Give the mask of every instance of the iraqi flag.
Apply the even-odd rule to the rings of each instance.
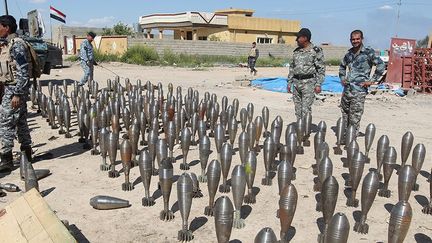
[[[65,23],[66,15],[60,11],[51,6],[50,7],[50,17],[59,21]]]

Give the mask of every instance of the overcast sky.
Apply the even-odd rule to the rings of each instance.
[[[388,48],[390,39],[397,34],[400,37],[416,39],[422,39],[432,31],[432,0],[401,0],[399,22],[397,17],[399,0],[359,0],[355,1],[347,0],[239,0],[161,0],[157,1],[151,0],[58,0],[8,0],[9,13],[18,18],[25,16],[29,10],[38,9],[42,13],[47,28],[49,29],[49,6],[51,5],[66,14],[66,25],[97,27],[109,27],[120,21],[131,25],[138,21],[139,16],[155,13],[172,13],[188,11],[197,11],[212,12],[219,9],[230,8],[246,8],[255,10],[254,16],[297,20],[301,20],[301,26],[310,28],[312,32],[312,41],[319,44],[325,42],[337,45],[349,45],[349,32],[354,29],[360,29],[364,31],[366,43],[375,48]],[[60,24],[56,20],[52,20],[53,25]]]

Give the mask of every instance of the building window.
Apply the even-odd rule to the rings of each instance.
[[[257,43],[266,44],[272,43],[272,39],[274,38],[261,37],[257,37],[257,41],[256,41]]]
[[[198,40],[207,40],[207,36],[200,36],[199,35]]]

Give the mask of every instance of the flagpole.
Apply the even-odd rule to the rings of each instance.
[[[53,43],[53,37],[52,26],[51,15],[50,17],[50,27],[51,41],[49,42]]]

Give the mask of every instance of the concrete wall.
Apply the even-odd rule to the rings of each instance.
[[[128,46],[128,38],[125,36],[97,36],[93,42],[92,43],[93,47],[103,53],[120,55],[122,54],[127,50]],[[77,49],[76,51],[78,52],[80,47],[80,45],[85,38],[83,37],[79,37],[75,38],[75,45]]]
[[[128,38],[128,46],[141,45],[145,45],[154,48],[159,54],[163,54],[165,49],[170,49],[176,53],[183,53],[205,55],[216,55],[239,56],[246,56],[252,44],[248,43],[218,42],[214,41],[199,41],[177,40],[170,40],[162,39],[164,40],[137,38]],[[285,58],[290,58],[294,49],[293,46],[282,44],[259,44],[257,46],[260,51],[260,57],[268,57],[270,53],[273,57]],[[326,60],[335,59],[341,59],[348,49],[348,47],[332,46],[322,46]]]
[[[95,32],[98,35],[102,33],[103,29],[103,28],[80,27],[75,27],[62,25],[57,25],[59,26],[53,26],[53,38],[52,43],[53,43],[61,48],[63,48],[65,43],[64,44],[64,40],[65,36],[70,37],[74,36],[74,35],[78,37],[85,37],[88,32],[91,31]]]

